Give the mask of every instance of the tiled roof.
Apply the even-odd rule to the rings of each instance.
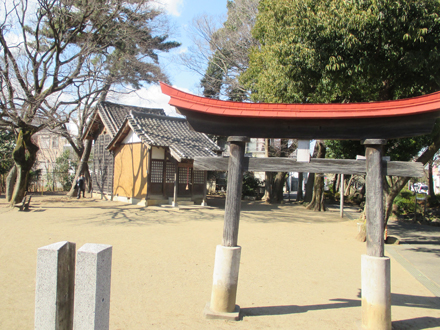
[[[194,131],[190,127],[186,119],[180,118],[156,115],[135,111],[131,111],[130,115],[127,117],[129,125],[142,141],[147,144],[152,146],[169,147],[173,157],[180,161],[183,159],[194,159],[194,157],[208,157],[217,156],[217,152],[223,150],[211,140],[206,134]]]
[[[98,106],[98,111],[101,118],[105,126],[110,132],[111,136],[114,137],[124,122],[126,118],[132,110],[137,112],[148,113],[165,116],[164,110],[159,108],[148,108],[132,106],[125,105],[108,102],[101,102]]]

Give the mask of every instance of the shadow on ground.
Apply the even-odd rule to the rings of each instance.
[[[256,307],[242,308],[241,313],[242,317],[258,316],[281,315],[294,314],[305,313],[309,311],[322,310],[330,309],[343,308],[357,307],[361,306],[361,300],[345,299],[331,299],[331,301],[336,303],[319,304],[315,305],[307,305],[303,306],[297,305],[266,306],[262,307]]]

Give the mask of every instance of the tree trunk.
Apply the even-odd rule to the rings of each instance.
[[[361,189],[360,191],[360,195],[361,199],[364,199],[365,198],[366,190],[366,184],[364,184]]]
[[[326,211],[324,200],[324,174],[319,174],[315,176],[313,188],[313,193],[311,201],[307,208],[316,211]],[[317,144],[318,149],[317,158],[325,158],[326,151],[326,147],[323,141],[319,140]]]
[[[72,183],[72,186],[68,194],[69,197],[74,197],[77,193],[76,182],[80,175],[84,174],[86,178],[86,185],[88,188],[89,193],[90,191],[90,175],[88,165],[88,160],[91,152],[93,140],[89,139],[87,139],[85,143],[85,146],[82,154],[80,163],[78,164],[78,168],[76,172],[75,177]]]
[[[304,202],[309,203],[312,199],[313,193],[313,189],[315,177],[315,173],[309,173],[305,189],[306,190],[305,193]]]
[[[307,209],[315,211],[326,211],[324,200],[324,176],[323,174],[319,174],[315,176],[313,194],[312,199],[310,203],[307,207]]]
[[[298,182],[297,197],[296,201],[302,201],[303,199],[303,188],[302,190],[303,184],[303,174],[304,173],[300,172],[298,174]]]
[[[354,175],[351,175],[349,180],[346,186],[345,193],[344,191],[344,196],[350,196],[351,190],[350,192],[350,188],[352,184],[353,178],[354,180]]]
[[[272,196],[271,196],[273,181],[273,172],[265,172],[265,192],[263,198],[262,196],[262,200],[270,203],[271,199]]]
[[[16,179],[12,189],[13,180],[9,181],[8,187],[9,191],[12,191],[10,202],[10,206],[13,206],[21,201],[25,195],[29,173],[36,160],[36,154],[39,149],[38,146],[34,145],[31,140],[32,136],[35,132],[34,129],[27,127],[20,127],[15,149],[12,154],[15,162],[16,174]]]
[[[338,192],[340,192],[340,188],[341,184],[340,176],[339,174],[335,175],[337,176],[336,185],[334,192],[335,195]]]
[[[428,179],[430,201],[431,203],[435,201],[436,197],[434,189],[433,176],[433,160],[432,160],[430,161],[429,162],[429,181]]]
[[[263,197],[262,196],[262,200],[269,202],[270,202],[271,196],[270,196],[272,181],[272,172],[265,172],[265,193]],[[268,158],[269,156],[269,139],[265,139],[265,157]]]
[[[332,188],[333,192],[333,195],[335,195],[339,186],[338,185],[339,174],[335,174],[333,180]]]
[[[9,172],[9,173],[6,180],[6,201],[9,202],[10,202],[12,197],[13,189],[14,188],[17,175],[16,166],[14,165]]]
[[[285,178],[287,173],[285,172],[278,172],[275,177],[272,189],[271,203],[281,203],[283,200],[283,190]]]

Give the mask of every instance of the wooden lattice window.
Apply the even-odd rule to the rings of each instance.
[[[163,165],[164,167],[163,161],[159,160],[152,160],[151,163],[151,183],[162,183],[163,181]]]
[[[180,167],[179,170],[179,184],[184,184],[191,183],[191,174],[192,176],[191,170],[193,169],[189,168]]]
[[[166,183],[172,183],[174,182],[175,170],[175,164],[171,162],[167,162],[166,167]]]
[[[195,170],[194,173],[194,184],[204,184],[204,171],[199,171]]]

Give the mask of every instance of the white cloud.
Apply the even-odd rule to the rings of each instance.
[[[178,50],[178,54],[183,54],[188,52],[188,48],[186,47],[180,47]]]
[[[134,92],[127,94],[118,94],[114,93],[109,96],[108,101],[123,104],[134,106],[144,107],[151,108],[163,108],[167,115],[174,116],[178,116],[174,108],[168,104],[170,97],[166,95],[161,92],[160,86],[156,85],[153,85],[147,88],[142,88]],[[174,87],[186,92],[189,92],[189,90],[175,86]]]
[[[180,9],[183,4],[183,0],[159,0],[155,2],[158,6],[159,7],[164,8],[170,15],[177,16],[177,17],[181,15]]]

